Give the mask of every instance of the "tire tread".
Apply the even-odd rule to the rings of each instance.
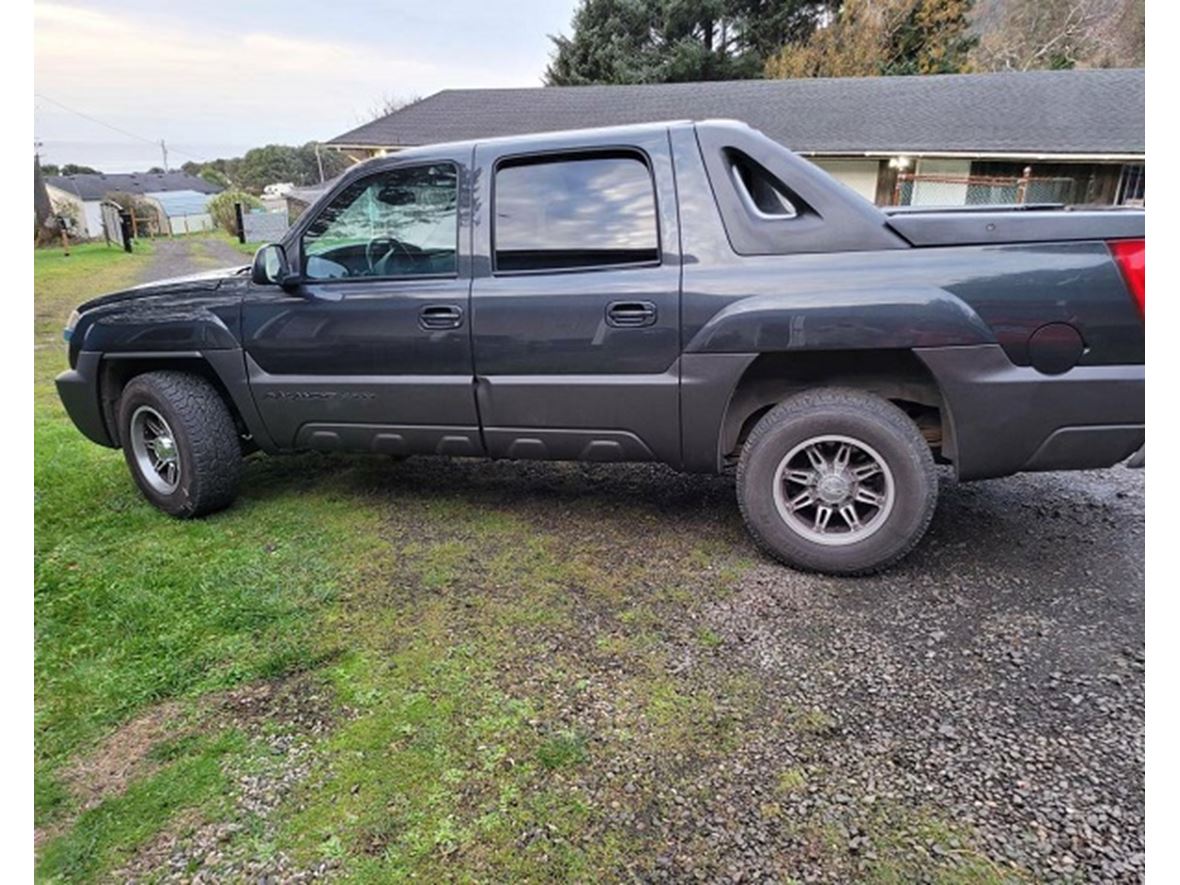
[[[188,483],[187,500],[179,512],[168,511],[181,518],[199,517],[225,508],[236,498],[241,474],[242,451],[239,435],[232,415],[220,392],[208,380],[192,373],[162,369],[136,376],[124,388],[123,397],[134,396],[138,389],[145,389],[149,394],[166,402],[178,420],[189,446],[193,470]]]

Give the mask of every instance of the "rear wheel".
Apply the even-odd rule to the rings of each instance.
[[[125,457],[136,484],[153,505],[172,516],[188,518],[201,516],[227,507],[237,495],[242,455],[241,441],[232,416],[219,391],[204,378],[183,372],[161,371],[136,376],[125,386],[119,402],[118,421]]]
[[[755,427],[743,447],[737,477],[739,504],[749,531],[762,549],[791,567],[850,576],[882,570],[902,558],[918,543],[929,525],[937,500],[937,474],[929,448],[915,424],[895,405],[861,390],[815,389],[793,396],[769,412]]]

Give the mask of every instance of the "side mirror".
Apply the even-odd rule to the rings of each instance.
[[[251,273],[252,280],[255,284],[264,285],[277,285],[286,288],[297,282],[297,276],[291,273],[283,246],[276,244],[267,244],[258,249],[254,256]]]

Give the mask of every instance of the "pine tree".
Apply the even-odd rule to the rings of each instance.
[[[572,35],[551,37],[555,47],[545,78],[547,85],[571,85],[671,82],[754,78],[762,76],[766,58],[787,40],[806,39],[823,19],[839,7],[839,0],[582,0],[573,17]]]

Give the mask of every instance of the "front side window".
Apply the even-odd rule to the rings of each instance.
[[[352,182],[326,206],[303,234],[304,276],[313,280],[365,277],[393,277],[454,274],[456,270],[457,235],[457,169],[451,163],[395,169]]]
[[[552,159],[532,159],[501,164],[495,175],[494,212],[494,246],[496,271],[507,272],[582,269],[659,262],[659,249],[653,181],[646,162],[637,154],[613,152]]]

